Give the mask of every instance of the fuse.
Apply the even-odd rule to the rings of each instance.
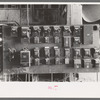
[[[61,30],[60,26],[54,26],[54,30],[53,35],[56,36],[60,36]]]
[[[65,57],[69,58],[70,56],[70,49],[66,48],[65,49]]]
[[[18,37],[18,27],[16,26],[12,26],[11,29],[11,36],[14,37]]]
[[[48,47],[46,47],[44,48],[45,52],[45,57],[50,57],[50,48]]]
[[[74,28],[73,35],[77,37],[80,37],[82,33],[81,34],[82,27],[78,26],[74,26]]]
[[[30,43],[30,41],[31,29],[28,27],[22,27],[21,40],[22,43]]]
[[[51,64],[50,63],[50,58],[46,58],[45,60],[47,65]]]
[[[71,35],[71,31],[69,26],[64,26],[63,36],[70,36]]]
[[[71,37],[69,36],[64,36],[64,47],[70,47],[71,45]]]
[[[40,56],[39,49],[37,46],[34,50],[34,57],[39,57]]]
[[[74,40],[73,45],[75,46],[80,44],[80,37],[74,37]]]
[[[75,49],[75,53],[74,58],[80,58],[81,56],[80,49]]]
[[[34,43],[39,43],[39,38],[40,37],[36,36],[34,38]]]
[[[48,26],[43,26],[44,30],[44,36],[47,37],[45,36],[49,37],[51,32],[51,28]]]
[[[74,68],[81,68],[81,59],[74,59]]]
[[[37,58],[35,60],[35,65],[38,65],[36,66],[40,65],[40,60],[41,59]]]
[[[60,64],[60,58],[58,57],[56,58],[55,59],[55,64],[58,65]]]
[[[22,27],[22,37],[25,37],[30,38],[31,30],[29,27]]]
[[[60,37],[56,36],[54,37],[55,43],[60,43]]]
[[[47,35],[45,38],[45,43],[49,43],[49,37]]]
[[[99,68],[100,60],[98,57],[96,60],[95,58],[95,67]]]
[[[87,68],[91,68],[92,67],[91,60],[92,59],[84,59],[84,67]]]
[[[100,54],[100,52],[98,48],[95,48],[94,58],[98,58]]]
[[[39,37],[40,36],[41,28],[38,26],[33,26],[33,34],[34,36],[38,36]]]
[[[84,57],[86,58],[90,58],[91,56],[91,54],[90,49],[84,49],[85,53]]]
[[[65,64],[69,64],[69,58],[65,58]]]
[[[55,46],[54,48],[55,50],[55,55],[56,57],[60,57],[60,48],[59,48]]]

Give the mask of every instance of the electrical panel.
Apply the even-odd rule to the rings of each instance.
[[[45,70],[48,72],[55,72],[56,74],[57,68],[64,73],[65,72],[69,70],[67,69],[79,69],[78,71],[82,70],[83,69],[94,69],[99,68],[100,64],[100,57],[99,38],[99,29],[97,24],[91,24],[89,25],[80,25],[70,26],[64,25],[60,26],[54,25],[42,26],[44,25],[38,26],[16,27],[14,26],[10,27],[4,26],[3,37],[4,35],[4,48],[3,46],[4,51],[3,51],[5,58],[3,58],[3,61],[5,65],[5,69],[20,67],[29,67],[29,71],[34,68],[33,72],[36,71],[38,72],[39,71],[43,70],[45,74]],[[20,59],[20,61],[16,61],[19,59]],[[41,67],[36,67],[39,66]],[[41,68],[43,67],[44,69]],[[40,68],[39,70],[37,69]]]

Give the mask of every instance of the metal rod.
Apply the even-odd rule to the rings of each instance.
[[[29,27],[29,5],[27,3],[27,24]]]
[[[51,81],[53,81],[53,73],[51,73]]]
[[[27,73],[26,76],[26,80],[24,81],[27,81]]]

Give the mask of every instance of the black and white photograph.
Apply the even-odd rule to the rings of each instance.
[[[48,4],[33,4],[29,3],[31,4],[0,4],[0,82],[100,82],[100,4]]]

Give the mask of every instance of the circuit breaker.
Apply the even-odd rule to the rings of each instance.
[[[30,67],[31,65],[30,52],[29,50],[22,50],[24,51],[20,51],[20,64],[24,67]]]

